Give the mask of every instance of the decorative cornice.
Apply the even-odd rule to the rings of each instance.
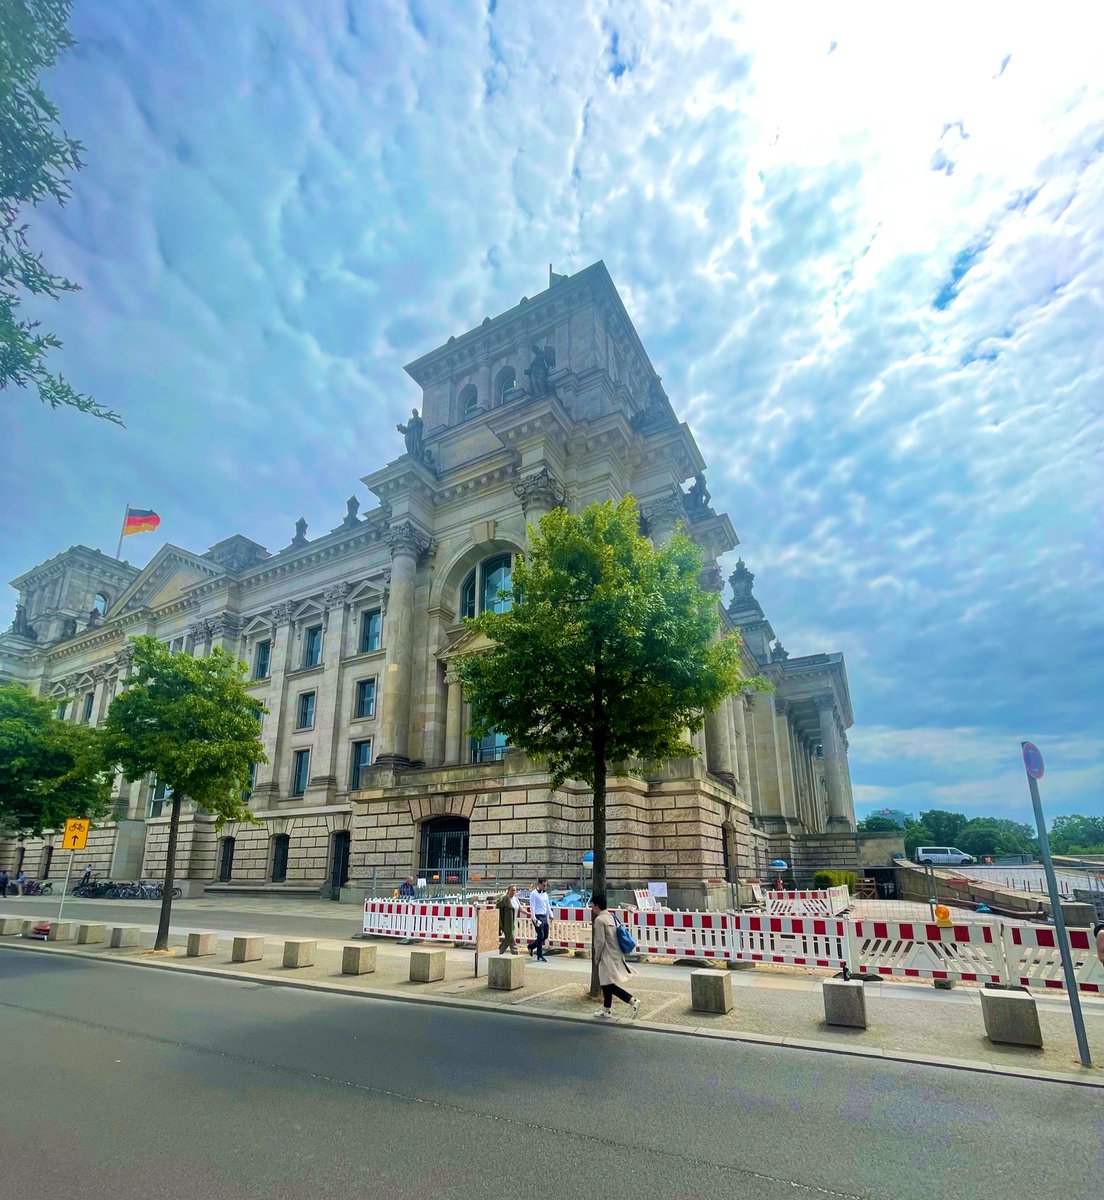
[[[522,502],[523,511],[527,513],[532,506],[554,509],[563,506],[566,500],[566,491],[545,465],[538,471],[517,481],[513,486],[513,490]]]
[[[345,603],[352,586],[347,582],[339,582],[326,588],[323,595],[324,606],[328,610],[341,607]]]
[[[650,531],[673,527],[684,515],[681,494],[673,490],[668,494],[647,500],[642,504],[640,512]]]
[[[290,602],[283,602],[276,605],[272,608],[272,622],[274,627],[288,624],[291,622],[294,610],[294,605]]]
[[[209,618],[206,624],[212,637],[235,637],[239,636],[244,625],[243,617],[235,613],[226,611]]]
[[[723,591],[724,583],[723,575],[720,566],[716,561],[705,563],[698,577],[698,586],[703,590],[719,594]]]

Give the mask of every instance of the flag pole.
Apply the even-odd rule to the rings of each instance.
[[[121,549],[126,527],[126,519],[130,512],[128,501],[124,513],[124,520],[121,526],[116,555],[116,559],[121,559]]]

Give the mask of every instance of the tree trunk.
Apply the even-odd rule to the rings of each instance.
[[[595,739],[594,750],[594,773],[592,819],[593,823],[592,836],[592,894],[606,892],[606,777],[605,738]],[[592,935],[592,963],[590,996],[596,998],[600,992],[597,961],[594,956],[594,939]]]
[[[181,806],[181,798],[175,791],[173,792],[166,867],[158,928],[154,950],[167,950],[168,944],[172,899],[175,876],[175,863]]]

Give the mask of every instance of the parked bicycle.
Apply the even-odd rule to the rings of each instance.
[[[86,884],[78,884],[71,890],[74,897],[88,899],[131,899],[160,900],[163,895],[163,881],[128,881],[93,880]],[[174,887],[171,892],[174,899],[182,898],[182,888]]]
[[[53,893],[53,887],[51,883],[28,879],[23,886],[23,896],[50,895]]]

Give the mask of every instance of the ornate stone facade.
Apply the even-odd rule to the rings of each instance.
[[[67,719],[99,722],[130,668],[129,637],[151,633],[175,650],[204,654],[218,644],[247,662],[252,691],[268,710],[261,734],[269,762],[258,767],[251,806],[260,823],[217,829],[205,814],[185,811],[179,871],[194,890],[214,884],[308,888],[350,896],[393,885],[411,871],[425,876],[576,879],[589,844],[590,793],[578,783],[553,790],[542,766],[491,739],[470,740],[466,703],[450,661],[479,643],[462,618],[500,600],[513,555],[525,549],[528,526],[553,507],[637,495],[645,531],[660,544],[682,523],[704,550],[703,584],[723,597],[718,559],[738,544],[732,523],[710,506],[704,463],[687,425],[680,424],[602,263],[596,264],[434,350],[405,368],[422,393],[395,459],[362,479],[379,504],[361,515],[355,495],[334,530],[310,540],[302,520],[290,545],[275,554],[238,534],[199,554],[166,544],[142,571],[81,546],[72,548],[14,581],[22,605],[17,626],[0,637],[0,679],[18,679],[57,700]],[[665,879],[676,902],[701,903],[724,875],[744,875],[800,841],[854,828],[845,734],[852,721],[843,660],[837,653],[787,657],[752,592],[753,576],[740,561],[731,577],[732,599],[721,609],[726,626],[743,633],[747,671],[768,676],[775,691],[729,698],[694,737],[701,757],[648,765],[628,764],[608,784],[611,887]],[[115,820],[93,833],[88,860],[104,874],[157,876],[163,869],[169,805],[154,781],[118,779]],[[41,873],[54,840],[0,845],[0,863]]]

